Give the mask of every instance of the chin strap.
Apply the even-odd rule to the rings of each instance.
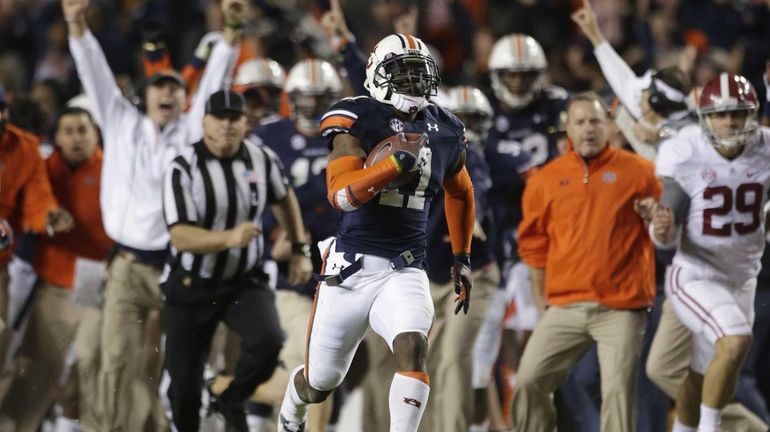
[[[391,104],[398,110],[408,114],[412,114],[421,110],[428,106],[429,102],[425,97],[404,95],[393,93],[391,96]]]

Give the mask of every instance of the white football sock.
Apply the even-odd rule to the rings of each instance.
[[[56,420],[54,427],[54,432],[80,432],[81,430],[79,421],[62,416],[59,416]]]
[[[700,407],[700,419],[698,427],[698,432],[719,432],[719,428],[721,417],[721,409],[712,408],[701,404]]]
[[[674,423],[672,428],[672,432],[696,432],[696,428],[695,427],[687,426],[681,423],[678,417],[677,416]]]
[[[390,420],[390,432],[412,432],[417,431],[419,424],[427,402],[430,391],[430,386],[424,381],[429,381],[426,373],[420,373],[424,376],[424,380],[409,376],[401,372],[397,372],[394,376],[390,390],[389,398]]]
[[[298,394],[294,383],[294,379],[297,373],[302,373],[304,366],[300,365],[291,372],[287,388],[280,410],[280,415],[287,420],[298,425],[305,423],[307,415],[307,409],[308,403],[302,400]]]

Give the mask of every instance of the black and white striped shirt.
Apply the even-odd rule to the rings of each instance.
[[[289,183],[278,157],[268,148],[245,140],[234,157],[228,158],[216,158],[201,141],[184,150],[172,163],[165,176],[163,196],[163,204],[165,219],[169,229],[176,224],[188,224],[214,231],[230,229],[245,221],[252,221],[261,228],[262,214],[266,205],[280,201],[288,194]],[[251,270],[262,255],[263,245],[262,236],[257,236],[247,247],[227,249],[216,253],[198,254],[177,251],[172,245],[173,258],[169,265],[180,265],[186,270],[200,277],[216,280],[227,280]],[[163,280],[170,269],[168,264]]]

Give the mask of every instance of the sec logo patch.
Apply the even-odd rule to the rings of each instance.
[[[391,118],[389,121],[389,126],[394,133],[399,133],[403,131],[404,127],[403,123],[400,119],[396,118]]]

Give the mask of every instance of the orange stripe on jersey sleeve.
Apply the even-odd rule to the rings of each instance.
[[[341,127],[347,129],[351,128],[354,124],[355,120],[345,116],[339,115],[332,115],[322,120],[320,127],[322,131],[323,130],[328,128],[337,127]]]

